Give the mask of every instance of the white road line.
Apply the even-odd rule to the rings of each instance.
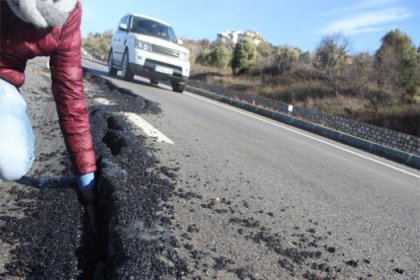
[[[372,158],[353,151],[351,150],[323,140],[312,136],[307,134],[285,126],[275,122],[258,116],[224,104],[216,101],[192,94],[193,93],[184,92],[184,95],[186,95],[203,101],[226,109],[232,111],[236,112],[249,117],[272,125],[289,131],[298,134],[302,136],[325,144],[330,146],[341,150],[354,155],[368,160],[395,170],[414,177],[420,179],[420,175],[419,175],[391,165]]]
[[[150,124],[143,119],[138,115],[134,113],[128,113],[127,112],[123,113],[123,115],[134,124],[143,130],[144,133],[150,137],[155,138],[158,142],[170,144],[174,144],[174,142],[155,128]]]
[[[94,101],[96,103],[104,105],[114,105],[114,103],[105,98],[95,98]]]

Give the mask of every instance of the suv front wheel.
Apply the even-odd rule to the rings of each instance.
[[[172,82],[172,88],[174,92],[182,93],[184,91],[185,87],[185,83],[183,81],[182,83],[176,82]]]
[[[128,53],[126,50],[123,56],[122,67],[122,78],[127,81],[132,81],[134,77],[134,75],[131,70],[129,66],[129,62]]]
[[[118,70],[115,67],[114,69],[113,62],[113,57],[112,50],[111,50],[108,57],[108,74],[111,76],[116,76]]]

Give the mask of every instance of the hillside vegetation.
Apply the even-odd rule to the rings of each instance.
[[[348,47],[350,43],[347,38],[339,34],[324,37],[313,52],[304,52],[298,48],[290,46],[274,46],[264,42],[256,46],[245,40],[235,45],[205,40],[184,40],[186,46],[191,52],[192,73],[191,78],[228,88],[266,97],[299,106],[317,110],[326,113],[351,118],[413,135],[420,136],[420,59],[419,52],[409,36],[397,28],[383,35],[381,47],[373,53],[349,54]],[[112,32],[108,31],[102,34],[91,34],[83,40],[83,45],[89,52],[107,58]]]
[[[193,70],[191,78],[228,88],[266,97],[299,106],[317,110],[326,113],[355,119],[410,134],[420,136],[420,58],[418,50],[407,35],[398,29],[384,35],[381,46],[374,54],[362,53],[352,55],[348,53],[349,40],[340,34],[323,37],[314,52],[303,52],[299,48],[288,46],[275,46],[265,43],[255,46],[245,40],[234,46],[226,45],[206,40],[196,41],[185,41],[192,54]]]
[[[102,33],[89,33],[87,37],[86,38],[82,38],[82,47],[95,58],[101,60],[106,60],[110,49],[111,40],[112,40],[113,30],[109,30]]]

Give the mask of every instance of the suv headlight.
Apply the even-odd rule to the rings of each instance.
[[[147,51],[151,51],[151,45],[148,43],[140,40],[136,40],[135,47],[142,50]]]
[[[180,56],[179,56],[181,60],[188,62],[190,58],[190,54],[188,53],[180,52]]]

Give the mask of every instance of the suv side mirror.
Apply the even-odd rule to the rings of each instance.
[[[119,25],[119,30],[122,31],[127,31],[128,29],[127,24],[122,23],[120,24]]]
[[[183,40],[179,39],[177,39],[177,44],[182,45],[183,45]]]

